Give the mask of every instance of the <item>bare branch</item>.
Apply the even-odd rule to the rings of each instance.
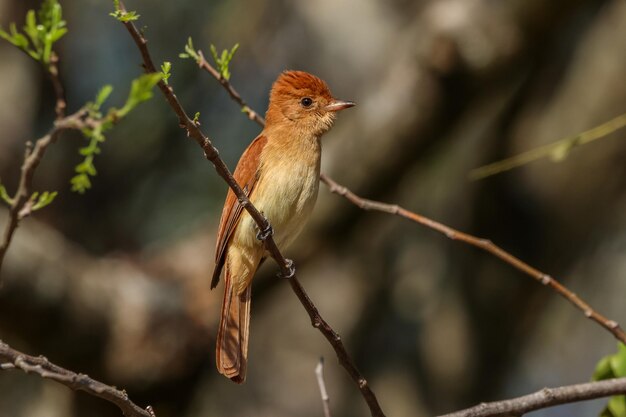
[[[467,409],[444,415],[439,417],[484,417],[521,416],[529,412],[562,404],[571,403],[622,394],[626,394],[626,378],[618,378],[553,388],[545,388],[534,393],[512,399],[481,404]]]
[[[0,271],[1,271],[4,258],[20,220],[29,215],[31,211],[32,205],[29,205],[32,192],[32,182],[34,174],[49,145],[53,143],[63,130],[80,129],[87,126],[91,123],[83,119],[86,114],[85,108],[77,112],[69,116],[63,118],[56,121],[53,128],[45,135],[36,141],[34,146],[29,142],[26,146],[24,161],[21,167],[21,174],[17,190],[12,200],[9,211],[9,219],[5,226],[2,242],[0,245]]]
[[[267,233],[264,241],[265,247],[278,264],[282,276],[289,278],[289,283],[309,315],[313,326],[317,328],[331,344],[337,355],[340,363],[347,371],[359,389],[370,409],[371,415],[375,417],[385,417],[375,395],[364,378],[353,363],[344,346],[339,335],[335,332],[321,316],[296,277],[294,265],[284,257],[276,245],[271,234]],[[199,127],[187,114],[175,95],[171,86],[160,81],[158,85],[169,104],[177,115],[180,127],[187,131],[187,135],[199,144],[204,151],[206,157],[214,166],[218,174],[224,179],[261,230],[272,230],[269,221],[253,206],[220,157],[218,151]],[[137,46],[143,59],[144,70],[149,73],[158,72],[147,49],[147,40],[137,29],[132,21],[123,22]],[[124,14],[126,10],[120,1],[120,9]]]
[[[321,179],[329,188],[331,192],[341,195],[362,209],[371,210],[397,215],[418,223],[443,234],[450,239],[460,241],[476,247],[493,255],[517,269],[530,276],[543,285],[547,286],[566,299],[582,312],[584,316],[599,324],[613,334],[615,338],[626,344],[626,333],[616,321],[609,319],[595,310],[586,302],[562,284],[555,279],[519,259],[488,240],[464,233],[428,218],[409,211],[397,205],[392,205],[365,199],[358,196],[345,187],[340,185],[327,176],[322,174]]]
[[[323,357],[321,357],[315,369],[315,372],[319,388],[323,406],[324,413],[324,417],[331,417],[330,408],[330,400],[326,389],[323,371],[324,361]]]
[[[38,375],[43,378],[50,379],[62,384],[76,391],[83,391],[112,403],[116,405],[126,417],[156,417],[150,406],[145,410],[138,406],[129,399],[126,392],[100,382],[95,380],[84,374],[76,373],[56,365],[50,362],[43,356],[35,357],[27,355],[12,348],[0,340],[0,362],[4,362],[0,365],[0,370],[19,369],[27,373],[33,373]]]
[[[31,212],[27,206],[32,192],[32,180],[34,173],[50,144],[55,142],[58,135],[63,129],[58,129],[58,123],[62,121],[65,117],[67,104],[66,103],[64,89],[59,77],[58,68],[59,57],[53,52],[51,56],[50,64],[47,71],[54,89],[56,98],[55,110],[57,125],[46,135],[36,141],[34,149],[29,141],[26,146],[24,161],[21,167],[21,173],[18,188],[13,198],[10,209],[9,220],[5,226],[2,243],[0,245],[0,271],[1,271],[4,258],[12,239],[14,233],[21,218],[25,217]]]

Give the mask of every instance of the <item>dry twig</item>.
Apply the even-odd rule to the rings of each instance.
[[[33,373],[38,375],[43,378],[50,379],[62,384],[76,391],[83,391],[112,403],[116,405],[126,417],[155,417],[154,413],[150,407],[145,410],[138,406],[129,399],[126,392],[100,382],[95,380],[84,374],[76,373],[56,365],[50,362],[43,356],[35,357],[27,355],[12,348],[0,340],[0,370],[19,369],[27,373]]]
[[[488,417],[521,416],[529,412],[554,406],[622,394],[626,394],[626,378],[618,378],[553,388],[546,388],[531,394],[507,400],[485,403],[463,410],[444,415],[439,417]]]
[[[26,146],[24,161],[21,167],[21,174],[17,190],[11,202],[9,210],[9,218],[5,226],[2,243],[0,245],[0,271],[1,271],[4,258],[20,220],[31,214],[33,203],[31,198],[32,190],[32,183],[34,174],[49,145],[55,142],[59,135],[66,130],[79,130],[92,124],[92,120],[84,119],[87,113],[85,109],[82,109],[77,112],[69,116],[57,119],[52,129],[45,135],[37,140],[34,146],[29,142]]]
[[[313,326],[319,329],[333,347],[341,364],[347,371],[360,390],[370,410],[372,417],[385,417],[374,393],[365,378],[361,375],[348,354],[339,336],[321,316],[296,277],[294,265],[282,255],[272,237],[272,233],[264,233],[265,237],[264,241],[265,247],[278,264],[282,276],[289,278],[289,283],[309,315]],[[267,219],[252,205],[239,185],[235,180],[208,137],[200,130],[199,125],[189,117],[175,95],[172,87],[161,80],[158,85],[170,106],[178,117],[180,127],[186,130],[188,136],[198,143],[204,151],[205,156],[214,166],[217,172],[226,182],[236,195],[240,203],[248,212],[262,231],[271,231],[271,226]],[[158,72],[153,62],[147,47],[147,40],[138,30],[132,21],[122,22],[132,37],[142,56],[144,70],[148,73]],[[120,3],[120,12],[127,13],[124,5]]]
[[[595,310],[587,303],[566,287],[550,276],[533,267],[499,247],[489,240],[464,233],[428,218],[409,211],[397,205],[392,205],[361,198],[345,187],[340,185],[327,176],[322,175],[321,180],[329,187],[330,191],[344,197],[362,209],[379,211],[400,216],[439,232],[451,239],[460,241],[484,250],[530,276],[543,285],[548,286],[575,306],[588,318],[594,321],[612,333],[616,339],[626,344],[626,334],[616,321],[609,319]]]
[[[0,245],[0,271],[1,271],[4,258],[12,239],[14,233],[20,220],[30,214],[29,202],[32,191],[32,181],[34,173],[50,144],[55,142],[59,134],[64,129],[58,129],[58,124],[65,118],[67,105],[65,98],[63,86],[60,80],[58,70],[58,56],[53,52],[51,56],[50,64],[47,71],[54,89],[56,98],[55,110],[56,116],[56,122],[55,126],[50,133],[37,140],[34,147],[28,142],[25,150],[24,161],[21,167],[21,174],[17,190],[10,205],[9,218],[4,230],[3,239]]]
[[[324,413],[324,417],[331,417],[330,408],[330,401],[329,396],[327,392],[323,373],[324,361],[323,357],[321,357],[315,369],[316,378],[318,383],[319,388],[323,406]]]

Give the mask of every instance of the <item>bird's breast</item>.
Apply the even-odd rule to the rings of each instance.
[[[289,146],[272,146],[268,143],[262,154],[259,178],[251,196],[252,203],[268,218],[274,230],[274,238],[278,246],[283,248],[291,243],[301,231],[310,216],[316,201],[319,187],[320,161],[320,144],[317,137],[303,143],[293,143]],[[249,244],[257,244],[255,228],[252,219],[245,213],[240,230],[248,235]]]

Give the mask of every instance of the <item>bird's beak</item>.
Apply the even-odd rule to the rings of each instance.
[[[352,107],[356,105],[356,103],[350,101],[346,101],[334,99],[334,100],[329,103],[329,104],[325,106],[325,110],[328,111],[334,112],[338,111]]]

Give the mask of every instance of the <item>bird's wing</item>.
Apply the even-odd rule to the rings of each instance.
[[[229,189],[224,206],[218,231],[216,249],[216,256],[215,267],[211,284],[212,289],[218,284],[220,276],[226,257],[227,248],[230,240],[241,216],[243,209],[236,196],[231,189]],[[258,179],[260,159],[261,152],[267,141],[266,136],[260,135],[247,148],[240,159],[234,173],[234,178],[248,196],[250,196]]]

